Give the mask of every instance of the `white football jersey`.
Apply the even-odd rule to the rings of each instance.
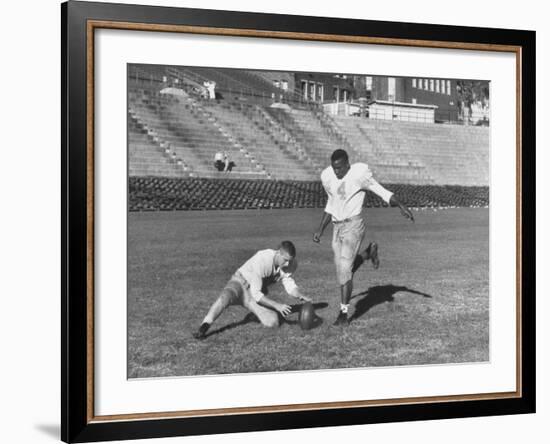
[[[346,175],[341,179],[337,178],[331,166],[327,167],[321,174],[321,180],[328,197],[325,212],[331,214],[333,222],[344,220],[357,215],[361,214],[366,190],[372,191],[388,203],[393,193],[381,186],[374,178],[367,164],[363,163],[353,163]]]
[[[251,294],[256,301],[259,301],[263,295],[262,290],[264,282],[268,283],[281,281],[287,293],[291,294],[297,287],[292,275],[295,271],[297,267],[297,261],[295,257],[285,269],[275,266],[274,261],[277,250],[269,249],[259,251],[241,266],[238,271],[247,281],[250,286],[250,290]]]

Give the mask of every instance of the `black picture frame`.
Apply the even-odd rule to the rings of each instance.
[[[62,292],[61,439],[66,442],[85,442],[300,428],[530,413],[535,412],[535,105],[535,31],[481,28],[252,13],[70,1],[61,5],[62,41],[62,123],[61,127],[62,141],[61,177],[62,189]],[[126,23],[131,30],[133,23],[164,26],[179,26],[272,33],[295,35],[324,36],[329,40],[369,37],[374,43],[459,47],[466,45],[506,46],[514,49],[518,57],[519,98],[517,116],[520,123],[517,141],[518,175],[517,199],[519,208],[517,221],[518,319],[518,391],[489,399],[481,398],[455,399],[428,399],[423,402],[389,402],[385,405],[344,406],[316,409],[289,408],[276,411],[241,411],[226,415],[204,413],[199,416],[101,419],[94,417],[91,377],[93,365],[89,357],[93,350],[93,135],[89,128],[94,115],[90,103],[89,79],[93,74],[93,53],[89,45],[94,22]],[[530,110],[525,118],[522,110]]]

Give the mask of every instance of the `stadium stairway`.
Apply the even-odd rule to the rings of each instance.
[[[194,106],[191,100],[154,92],[141,90],[130,92],[131,105],[140,119],[165,141],[178,158],[185,159],[186,164],[190,165],[191,177],[222,177],[227,173],[217,171],[214,167],[214,154],[219,151],[228,151],[230,158],[237,164],[236,171],[229,173],[236,178],[257,178],[266,177],[266,173],[256,162],[237,150],[229,139],[223,135],[223,131],[213,125],[212,121],[202,114],[200,107]],[[189,100],[184,104],[181,100]]]
[[[286,128],[273,118],[271,114],[267,112],[265,107],[255,105],[254,109],[260,122],[259,124],[263,127],[265,131],[269,132],[278,143],[279,147],[289,154],[290,157],[295,158],[302,162],[309,171],[310,175],[313,175],[312,179],[318,178],[324,166],[319,163],[313,158],[308,153],[304,147]]]
[[[201,102],[187,96],[172,102],[169,108],[174,124],[181,128],[193,142],[193,147],[204,159],[209,168],[208,162],[212,164],[215,154],[220,151],[226,151],[229,157],[236,165],[234,170],[230,173],[233,178],[271,178],[269,172],[264,164],[236,138],[231,128],[221,121],[204,105],[209,101]],[[218,172],[207,171],[203,173],[201,177],[210,177]]]
[[[312,111],[296,109],[287,110],[278,108],[265,108],[266,112],[281,126],[298,141],[303,148],[307,156],[312,159],[312,163],[318,169],[322,169],[328,165],[331,154],[336,149],[344,147],[341,141],[327,133]]]
[[[148,130],[152,134],[162,142],[161,148],[165,149],[166,153],[176,159],[185,159],[185,164],[190,171],[189,174],[192,178],[197,175],[196,166],[200,165],[199,160],[195,153],[191,150],[182,136],[174,132],[169,121],[159,116],[166,104],[160,103],[165,100],[160,98],[160,94],[154,91],[138,90],[138,91],[129,91],[130,109],[133,114]],[[193,165],[192,169],[188,165]],[[168,96],[167,100],[172,99]]]
[[[130,110],[128,114],[128,128],[129,172],[129,176],[151,176],[176,177],[185,177],[189,176],[189,168],[182,160],[177,158],[173,153],[166,149],[165,143],[159,138],[157,134],[140,121],[138,117]]]
[[[232,136],[234,140],[238,141],[239,145],[261,163],[271,178],[282,180],[292,179],[299,180],[310,180],[315,178],[316,174],[307,162],[307,158],[302,159],[288,146],[281,133],[271,130],[258,108],[253,105],[236,103],[211,101],[203,103],[205,108]]]
[[[411,122],[376,120],[345,116],[336,116],[335,120],[349,141],[361,153],[361,159],[369,164],[379,179],[386,182],[416,184],[487,186],[489,182],[489,128]]]
[[[359,159],[368,164],[378,180],[395,183],[428,184],[433,183],[433,178],[428,174],[427,167],[406,150],[401,147],[401,141],[396,140],[398,147],[389,146],[384,142],[388,137],[384,132],[383,127],[379,132],[365,129],[362,120],[368,120],[354,117],[335,116],[335,122],[345,135],[350,144],[354,147]],[[393,122],[394,125],[400,122]]]

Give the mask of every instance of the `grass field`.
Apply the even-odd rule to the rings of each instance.
[[[355,275],[351,312],[354,320],[347,328],[331,326],[340,304],[330,244],[331,229],[327,228],[320,246],[310,240],[322,214],[320,209],[129,213],[128,237],[128,374],[129,378],[384,366],[455,363],[489,361],[489,209],[466,209],[416,211],[416,223],[412,224],[401,217],[397,209],[367,209],[367,232],[365,242],[376,240],[379,244],[380,268],[374,271],[368,262]],[[295,277],[302,290],[323,307],[316,310],[322,321],[314,330],[302,331],[297,322],[297,314],[291,314],[280,328],[268,329],[246,319],[247,311],[241,307],[230,307],[212,327],[206,340],[197,342],[191,336],[233,272],[257,250],[276,246],[284,238],[293,241],[297,247],[299,267]],[[281,284],[270,287],[270,297],[293,304],[297,302],[285,295]]]

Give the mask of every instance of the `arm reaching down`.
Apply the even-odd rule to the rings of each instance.
[[[367,189],[376,194],[386,202],[392,205],[398,206],[402,215],[413,222],[414,222],[414,217],[412,213],[409,208],[404,205],[397,197],[395,194],[388,190],[375,180],[368,169],[364,179],[363,186]]]
[[[331,216],[328,212],[324,212],[320,223],[319,228],[313,235],[313,240],[315,243],[319,243],[322,235],[326,227],[329,223],[331,220]]]
[[[312,300],[310,297],[303,295],[299,290],[297,286],[292,292],[289,292],[289,295],[301,301],[308,302],[312,302]]]
[[[412,213],[408,207],[406,206],[393,194],[390,199],[390,204],[398,206],[402,215],[406,218],[410,220],[414,223],[414,217]]]
[[[268,308],[272,308],[278,312],[284,317],[291,313],[292,308],[288,305],[279,303],[271,299],[264,295],[259,299],[257,301],[259,304]]]
[[[296,270],[297,266],[297,262],[294,258],[292,262],[286,270],[281,270],[281,281],[284,288],[288,295],[302,301],[308,302],[312,302],[312,299],[302,294],[293,277],[292,272]]]

